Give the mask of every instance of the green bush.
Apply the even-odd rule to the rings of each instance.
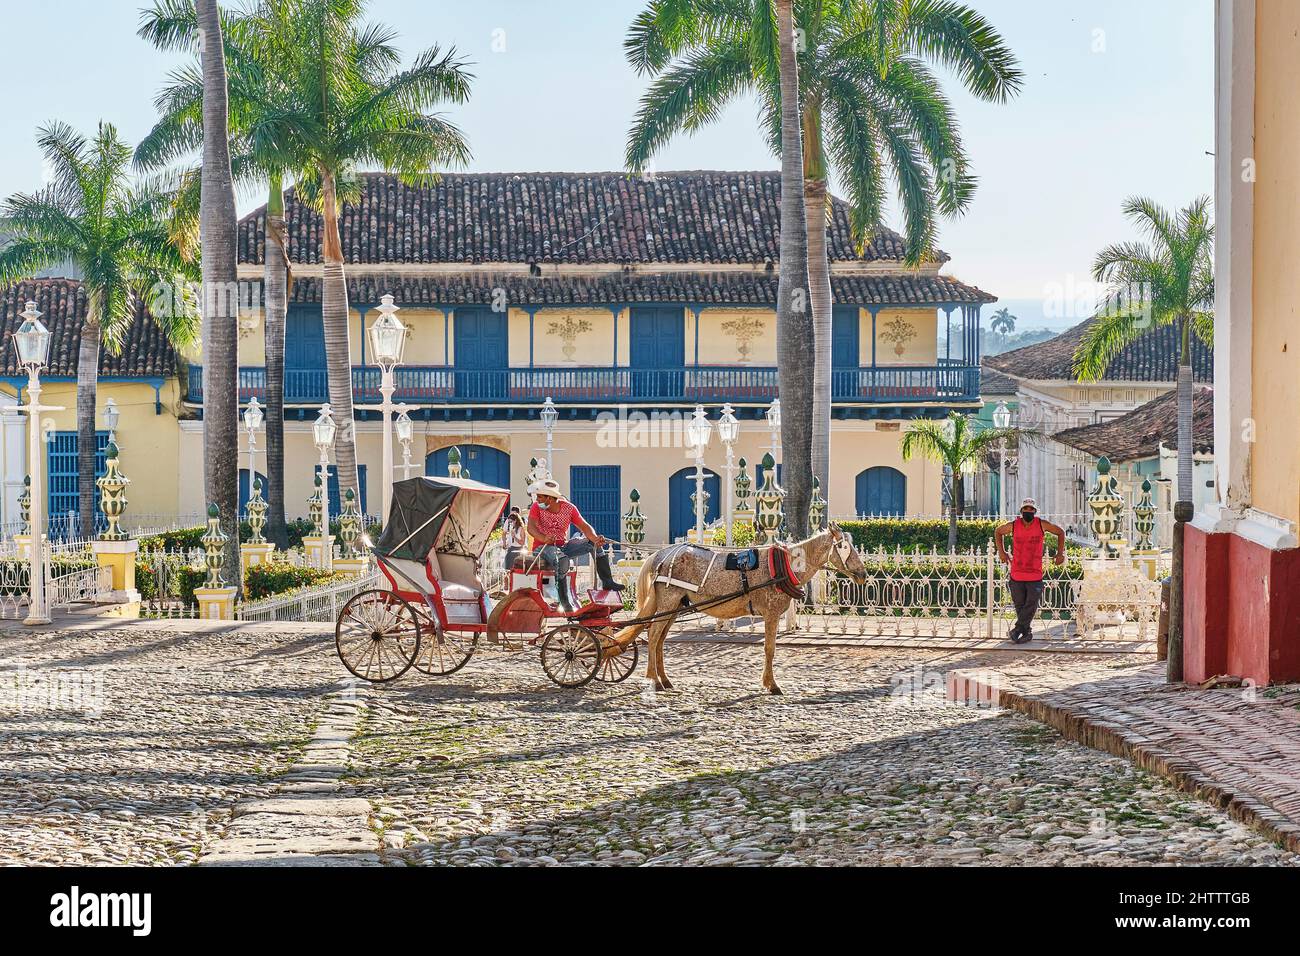
[[[906,552],[928,552],[933,550],[947,551],[949,523],[946,519],[864,519],[840,521],[839,526],[850,534],[858,550],[873,551],[883,547],[889,553],[899,548]],[[983,551],[993,538],[998,522],[991,519],[959,519],[957,523],[957,548],[963,551],[973,548]],[[1047,546],[1054,551],[1056,546],[1055,536],[1047,535]]]
[[[337,572],[324,571],[314,568],[274,563],[268,563],[249,568],[244,584],[245,589],[244,598],[250,601],[281,594],[300,588],[316,586],[341,579],[347,575]]]
[[[756,533],[753,525],[748,523],[734,523],[733,528],[733,547],[745,548],[753,545],[756,538]],[[725,529],[721,527],[713,530],[712,543],[716,546],[725,546]]]

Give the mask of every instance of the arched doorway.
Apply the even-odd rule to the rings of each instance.
[[[673,474],[669,480],[669,528],[670,542],[683,537],[695,526],[695,512],[692,497],[696,488],[694,467],[687,467]],[[721,501],[721,483],[718,475],[706,468],[704,486],[708,496],[705,512],[706,523],[714,521],[719,517]]]
[[[493,447],[475,444],[453,446],[459,448],[461,468],[468,470],[470,478],[488,485],[510,489],[510,458],[509,454]],[[448,473],[448,457],[451,446],[434,451],[426,457],[425,474],[429,476],[447,477]]]
[[[906,512],[906,476],[894,467],[876,466],[861,472],[856,479],[856,512],[860,515],[903,517]]]

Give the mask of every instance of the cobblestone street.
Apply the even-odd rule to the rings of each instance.
[[[233,861],[311,799],[358,820],[354,860],[395,864],[978,864],[1297,863],[1296,857],[1217,809],[1114,757],[1076,745],[1027,717],[948,704],[942,674],[1010,658],[950,650],[781,647],[776,660],[784,697],[757,693],[762,651],[757,646],[670,643],[666,663],[677,690],[655,696],[642,690],[639,673],[624,684],[563,692],[545,680],[535,656],[478,655],[462,672],[436,681],[413,671],[393,686],[341,690],[345,674],[323,629],[267,625],[197,628],[138,626],[34,633],[11,627],[0,634],[0,863],[185,864],[203,859]],[[1017,667],[1076,672],[1080,680],[1120,675],[1147,659],[1133,655],[1034,654],[1017,657]],[[285,852],[348,861],[317,834],[317,843]]]

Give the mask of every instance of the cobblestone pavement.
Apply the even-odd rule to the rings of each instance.
[[[344,674],[325,635],[261,625],[199,631],[137,625],[123,628],[39,633],[0,630],[0,863],[188,863],[230,841],[235,803],[272,800],[283,811],[294,787],[356,803],[375,840],[363,855],[386,863],[543,864],[550,862],[788,864],[833,863],[948,864],[1296,863],[1296,857],[1226,815],[1118,759],[1074,744],[1027,718],[945,704],[942,676],[948,669],[985,667],[990,657],[952,651],[788,647],[777,653],[783,697],[757,693],[762,653],[754,646],[670,644],[667,663],[677,691],[656,695],[642,691],[639,674],[624,684],[563,692],[546,681],[535,656],[481,655],[460,673],[437,680],[413,674],[394,685],[367,689],[350,745],[312,742],[346,756],[337,773],[294,772],[314,765],[302,756]],[[1126,673],[1133,656],[1065,654],[1017,657],[1020,666],[1062,670],[1092,679]]]

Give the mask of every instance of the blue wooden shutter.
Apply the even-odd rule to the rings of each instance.
[[[615,465],[585,466],[573,465],[570,470],[570,499],[588,523],[602,536],[614,539],[620,538],[621,466]]]
[[[341,512],[342,504],[336,465],[329,465],[328,470],[328,496],[331,519],[336,519]],[[359,499],[358,506],[362,514],[368,514],[367,507],[367,482],[366,465],[358,464]]]
[[[67,514],[78,514],[80,501],[78,482],[79,459],[77,449],[77,433],[73,431],[53,432],[47,444],[47,471],[49,487],[47,498],[47,529],[49,534],[60,537],[71,535],[75,529],[68,526]],[[95,478],[102,476],[106,470],[107,431],[96,431]],[[107,524],[101,513],[96,508],[96,532]]]

